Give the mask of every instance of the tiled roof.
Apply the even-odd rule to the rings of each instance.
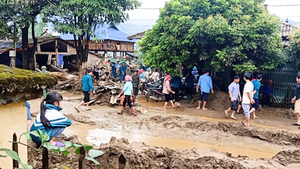
[[[142,39],[145,35],[146,31],[144,31],[130,36],[128,37],[126,38],[131,39]]]
[[[135,43],[137,41],[135,40],[131,40],[127,39],[128,35],[128,34],[125,33],[114,28],[111,28],[109,24],[103,24],[103,26],[99,25],[99,27],[98,25],[95,32],[98,39],[103,40],[111,40],[127,42],[131,42]],[[64,40],[74,40],[74,38],[72,34],[63,34],[59,36],[61,37],[60,38]],[[92,40],[95,37],[91,37]]]

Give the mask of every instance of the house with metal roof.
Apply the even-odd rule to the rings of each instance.
[[[92,52],[96,53],[103,54],[107,57],[107,56],[111,56],[115,58],[118,57],[124,57],[126,52],[134,52],[134,45],[136,42],[136,40],[132,40],[126,39],[129,35],[121,31],[116,27],[112,25],[106,24],[102,24],[104,25],[98,25],[96,28],[95,33],[95,37],[91,37],[91,39],[89,43],[89,50]],[[72,34],[61,34],[60,38],[69,42],[74,45],[74,38]]]

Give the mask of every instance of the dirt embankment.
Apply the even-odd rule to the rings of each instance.
[[[216,168],[225,169],[282,169],[300,166],[300,150],[292,151],[284,151],[280,152],[271,159],[267,159],[251,160],[244,156],[235,157],[231,157],[230,154],[223,154],[211,149],[210,151],[203,151],[194,149],[186,150],[181,150],[158,147],[154,147],[148,146],[143,143],[135,143],[129,144],[126,139],[117,139],[112,137],[110,142],[106,144],[103,144],[98,148],[106,153],[96,159],[101,163],[101,168],[108,169],[143,169],[147,168],[160,169],[201,169],[199,168],[212,169]],[[78,156],[74,154],[69,154],[68,159],[58,156],[50,156],[49,163],[51,168],[59,168],[66,166],[72,169],[78,168]],[[34,151],[29,150],[29,164],[34,166],[34,168],[38,169],[42,168],[41,159],[41,154],[39,154]],[[86,162],[88,168],[96,169],[98,167],[91,162]]]
[[[243,136],[250,137],[281,145],[291,145],[300,146],[300,135],[298,134],[292,133],[285,131],[268,129],[264,129],[256,127],[242,127],[239,125],[232,123],[220,122],[200,121],[202,120],[193,121],[182,118],[184,117],[174,116],[165,117],[159,116],[154,116],[147,119],[141,120],[141,125],[149,124],[149,121],[154,122],[158,125],[167,128],[180,128],[193,129],[199,131],[210,131],[214,130],[228,133],[239,136]]]

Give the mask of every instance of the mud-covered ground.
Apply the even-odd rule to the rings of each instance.
[[[209,110],[205,111],[197,110],[186,101],[181,102],[181,108],[174,109],[170,109],[166,112],[162,110],[163,103],[159,102],[145,102],[142,96],[139,99],[137,108],[139,111],[137,118],[128,112],[123,115],[117,114],[121,107],[113,107],[94,105],[92,111],[85,111],[82,106],[81,112],[77,113],[74,108],[82,96],[64,92],[63,113],[73,120],[73,125],[65,130],[65,136],[77,135],[80,142],[93,144],[106,152],[104,155],[98,158],[103,168],[107,169],[120,168],[176,168],[180,169],[189,168],[289,168],[300,168],[300,128],[291,125],[296,119],[289,109],[276,109],[274,108],[262,109],[257,113],[259,119],[255,120],[251,120],[252,127],[243,127],[241,123],[243,119],[243,114],[237,114],[238,121],[225,119],[223,111],[228,105],[228,96],[224,93],[215,93],[208,105]],[[76,163],[65,162],[60,166],[60,159],[56,157],[52,157],[52,167],[60,167],[65,165],[71,168],[76,168]],[[34,165],[39,168],[39,163],[35,159],[40,157],[36,154],[30,151],[29,156],[29,163]],[[39,100],[31,100],[31,106],[33,115],[37,114],[39,110]]]

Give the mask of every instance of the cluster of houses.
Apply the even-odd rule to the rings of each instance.
[[[74,38],[72,34],[63,34],[56,36],[46,30],[45,31],[42,36],[37,36],[37,48],[34,57],[36,68],[40,68],[42,66],[47,66],[51,64],[56,66],[60,68],[77,69],[76,49],[74,43]],[[129,35],[119,30],[116,27],[106,24],[98,27],[95,32],[98,40],[91,38],[89,44],[88,65],[93,65],[97,60],[101,60],[103,57],[122,58],[126,56],[134,56],[135,46],[136,40],[127,38]],[[10,40],[0,40],[0,64],[8,65],[9,67],[11,60],[10,55],[10,51],[13,50],[13,42]],[[16,55],[15,66],[21,68],[22,66],[22,47],[21,40],[18,40],[16,47]],[[33,42],[32,38],[29,38],[29,47],[33,47]]]

